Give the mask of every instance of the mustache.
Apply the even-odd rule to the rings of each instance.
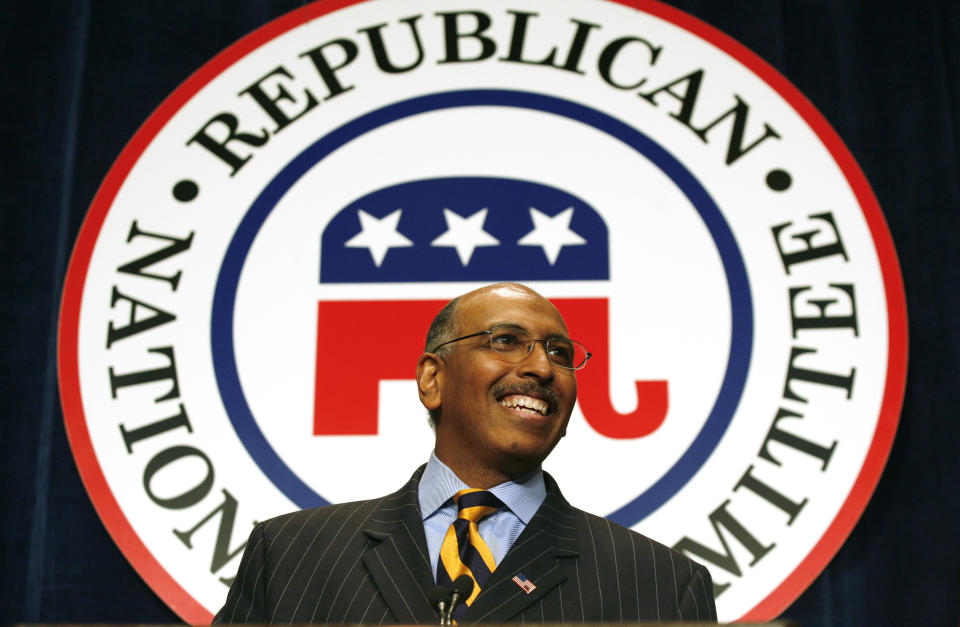
[[[554,412],[559,405],[560,400],[557,394],[548,386],[531,381],[522,381],[524,382],[506,383],[501,383],[493,388],[492,393],[495,398],[500,398],[512,394],[521,394],[544,399],[548,402],[550,412]]]

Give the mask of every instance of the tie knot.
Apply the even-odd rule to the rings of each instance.
[[[478,489],[465,489],[456,493],[453,497],[459,508],[458,518],[476,523],[485,517],[494,513],[499,509],[504,507],[504,503],[489,491]]]

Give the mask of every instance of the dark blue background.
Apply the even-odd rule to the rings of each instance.
[[[157,105],[194,70],[239,37],[301,4],[290,0],[137,2],[123,0],[22,2],[0,1],[0,193],[0,291],[0,367],[2,495],[0,499],[0,621],[169,622],[177,619],[137,576],[106,534],[82,486],[66,440],[56,386],[56,330],[60,293],[71,246],[95,190],[128,139]],[[811,625],[957,624],[960,611],[958,444],[960,269],[957,241],[960,230],[960,126],[960,4],[950,0],[878,1],[675,0],[675,4],[735,37],[778,69],[815,103],[849,146],[877,193],[898,249],[908,296],[912,353],[903,416],[887,468],[862,519],[830,565],[784,616]]]

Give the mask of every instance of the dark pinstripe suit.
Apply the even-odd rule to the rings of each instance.
[[[438,617],[426,594],[433,586],[417,492],[422,466],[399,492],[379,499],[335,505],[281,516],[257,525],[250,537],[234,583],[215,622],[345,623],[438,623]],[[496,569],[484,589],[459,622],[576,622],[657,620],[716,621],[709,571],[681,554],[636,533],[570,506],[547,474],[547,498]],[[528,595],[511,578],[519,571],[537,587]]]

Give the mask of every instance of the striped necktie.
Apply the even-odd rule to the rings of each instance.
[[[458,517],[449,528],[441,546],[437,571],[437,584],[450,586],[460,575],[467,574],[475,583],[473,590],[464,604],[459,604],[454,612],[454,617],[459,619],[476,597],[487,581],[495,567],[493,555],[479,533],[478,521],[494,513],[504,505],[498,498],[488,491],[476,489],[465,489],[456,493],[453,498],[459,509]]]

